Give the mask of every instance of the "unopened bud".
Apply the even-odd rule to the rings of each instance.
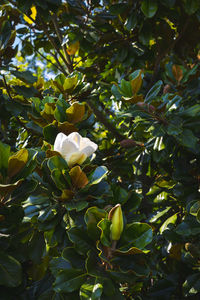
[[[115,241],[119,240],[122,232],[123,230],[123,216],[120,203],[118,204],[110,210],[108,217],[109,221],[110,219],[112,223],[110,227],[111,237],[112,240]]]

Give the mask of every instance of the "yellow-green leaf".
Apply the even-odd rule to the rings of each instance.
[[[73,186],[77,188],[81,188],[85,187],[88,183],[88,179],[85,173],[81,170],[80,166],[76,166],[74,167],[70,170],[69,174],[71,178]]]
[[[85,112],[85,105],[83,104],[81,104],[77,102],[76,102],[72,104],[71,107],[66,110],[68,120],[70,123],[74,123],[74,124],[81,121],[83,119]]]
[[[170,253],[170,257],[176,259],[176,260],[180,260],[181,259],[181,255],[183,246],[183,244],[178,243],[173,245],[172,246],[169,251]]]
[[[126,98],[122,97],[122,100],[126,100],[124,101],[135,104],[136,103],[140,102],[144,102],[144,96],[141,94],[137,95],[136,93],[134,96],[130,98]]]
[[[45,105],[43,111],[41,113],[42,117],[48,121],[48,122],[52,122],[54,119],[54,113],[56,105],[55,103],[45,103]]]
[[[172,68],[172,72],[175,78],[179,83],[183,77],[183,72],[180,66],[178,65],[173,65]]]
[[[140,90],[142,83],[142,71],[140,71],[137,77],[132,80],[131,79],[131,84],[132,90],[134,94],[138,94],[136,93]]]
[[[58,127],[59,131],[64,133],[64,134],[68,135],[73,132],[77,132],[78,131],[76,127],[72,124],[66,121],[64,122],[60,122],[58,123]]]
[[[66,78],[63,86],[65,92],[69,92],[73,90],[76,86],[78,81],[78,76],[74,76],[72,77]]]
[[[146,252],[142,250],[135,247],[133,247],[129,248],[129,249],[125,251],[121,251],[120,249],[115,250],[115,251],[114,253],[118,255],[133,255],[143,253],[144,253]],[[147,252],[149,251],[147,250],[146,250]]]
[[[75,41],[77,42],[70,44],[72,45],[69,45],[67,49],[67,53],[70,55],[75,55],[75,54],[79,49],[80,45],[79,41]]]
[[[169,224],[175,224],[175,223],[177,219],[177,213],[175,214],[170,217],[164,222],[160,228],[160,232],[161,234],[167,229]]]
[[[74,195],[74,192],[68,189],[66,189],[62,191],[62,194],[60,198],[61,201],[67,201],[72,199]]]
[[[24,16],[23,17],[25,21],[29,24],[35,23],[33,22],[35,21],[32,21],[36,19],[37,11],[36,7],[34,6],[32,6],[31,9],[31,14],[29,18],[28,16],[24,14]]]
[[[22,170],[25,166],[28,160],[28,150],[24,148],[24,149],[19,150],[18,152],[10,157],[8,163],[8,176],[12,177],[14,176]]]

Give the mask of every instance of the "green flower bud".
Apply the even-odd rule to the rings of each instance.
[[[112,240],[115,241],[119,240],[122,232],[123,230],[123,216],[120,203],[118,204],[110,210],[108,217],[109,221],[110,219],[112,223],[110,227],[111,237]]]

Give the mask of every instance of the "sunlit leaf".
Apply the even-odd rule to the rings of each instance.
[[[80,45],[79,41],[75,41],[77,42],[70,44],[67,48],[67,53],[70,55],[75,55],[75,54],[79,49]]]
[[[29,24],[35,23],[34,22],[36,18],[37,12],[37,10],[35,6],[32,6],[31,9],[31,14],[28,18],[28,16],[24,14],[23,18],[24,18],[25,21]]]

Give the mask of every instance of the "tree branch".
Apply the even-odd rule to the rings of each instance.
[[[54,38],[52,38],[45,26],[47,26],[44,23],[44,22],[40,16],[39,15],[40,24],[41,22],[41,27],[44,32],[48,38],[50,42],[59,55],[63,61],[66,67],[70,74],[70,71],[71,73],[70,68],[67,61],[66,60],[59,48],[56,44],[54,40]]]
[[[11,97],[10,89],[6,81],[6,79],[5,75],[1,75],[3,76],[4,85],[6,89],[7,93],[11,100],[13,100],[12,95]]]
[[[87,102],[90,107],[97,118],[115,137],[118,142],[126,138],[126,137],[121,134],[113,125],[113,124],[108,121],[102,112],[98,110],[98,109],[90,99],[87,99]]]
[[[55,14],[52,15],[52,19],[57,35],[59,40],[63,51],[65,55],[65,58],[68,64],[68,68],[71,73],[73,71],[73,67],[71,62],[70,57],[67,52],[66,49],[67,48],[63,45],[61,44],[63,44],[63,40],[61,32],[59,26],[57,19]]]

